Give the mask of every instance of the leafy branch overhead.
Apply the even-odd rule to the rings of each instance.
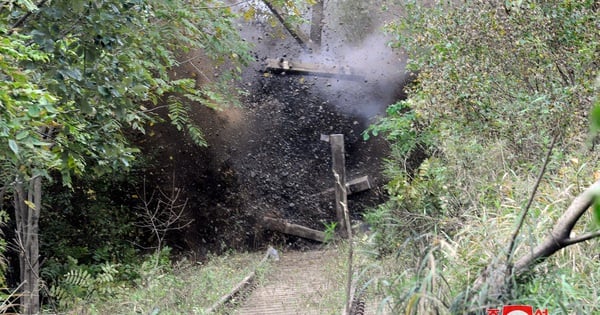
[[[1,116],[3,146],[10,150],[14,165],[30,161],[38,172],[54,168],[62,170],[66,184],[72,172],[79,173],[93,160],[100,167],[117,167],[128,164],[135,152],[128,144],[122,133],[126,128],[144,132],[145,124],[157,118],[143,106],[154,106],[165,101],[168,94],[178,98],[178,102],[169,102],[172,112],[177,112],[172,121],[177,127],[190,133],[195,142],[204,144],[201,132],[180,109],[191,111],[196,101],[212,107],[220,105],[214,101],[225,102],[228,97],[220,97],[214,88],[195,89],[193,81],[171,79],[169,70],[178,65],[177,55],[192,51],[200,51],[208,56],[217,64],[228,62],[239,64],[249,61],[247,46],[240,39],[231,21],[233,14],[229,8],[206,9],[213,5],[217,7],[218,1],[93,1],[74,0],[70,1],[52,1],[35,8],[30,1],[17,1],[10,10],[2,10],[1,42],[0,49],[4,58],[0,61],[2,69],[2,105],[7,109]],[[49,128],[50,133],[42,135],[40,127]],[[232,67],[236,72],[240,67]]]

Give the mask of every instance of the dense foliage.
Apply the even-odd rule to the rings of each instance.
[[[87,1],[53,1],[48,5],[37,8],[13,6],[3,8],[3,36],[7,53],[14,53],[6,57],[3,84],[10,84],[3,89],[6,113],[17,117],[3,117],[7,141],[3,142],[6,152],[13,152],[13,159],[19,153],[27,160],[25,148],[37,149],[35,156],[44,157],[39,168],[41,172],[50,168],[59,168],[63,173],[68,184],[70,172],[81,173],[87,164],[116,167],[128,163],[133,153],[120,131],[125,127],[143,131],[145,123],[151,120],[152,107],[163,98],[169,101],[172,122],[182,129],[186,129],[199,144],[203,142],[200,130],[185,118],[181,96],[209,105],[213,94],[206,91],[196,91],[192,80],[170,80],[169,69],[177,64],[176,55],[193,49],[202,49],[206,54],[219,61],[232,60],[247,60],[244,47],[239,40],[229,19],[232,14],[226,10],[210,8],[211,3],[204,1],[194,4],[178,1],[103,1],[91,3]],[[40,127],[52,127],[52,139],[44,142],[39,132]],[[168,96],[168,92],[177,92],[179,96]],[[26,18],[29,10],[35,13]]]
[[[227,85],[240,70],[239,65],[249,60],[248,47],[240,39],[232,22],[233,12],[219,1],[145,1],[141,0],[65,1],[41,1],[36,4],[28,0],[2,1],[0,8],[0,169],[2,205],[6,205],[8,196],[14,195],[18,230],[26,235],[36,234],[39,215],[47,215],[39,197],[40,179],[57,179],[73,189],[73,175],[95,177],[104,173],[129,167],[137,151],[128,141],[126,133],[133,131],[144,133],[146,125],[160,119],[155,113],[157,109],[166,107],[172,124],[199,144],[205,144],[201,131],[189,118],[188,113],[195,106],[217,107],[228,100],[232,90]],[[196,88],[195,79],[174,79],[171,70],[180,64],[178,58],[186,54],[208,56],[215,65],[226,65],[218,80]],[[48,213],[48,218],[59,219],[70,211],[81,212],[83,209],[69,209],[68,195],[57,191],[49,201],[55,206],[66,205],[62,212]],[[93,218],[98,220],[96,227],[108,233],[104,236],[113,237],[107,223],[108,218],[97,215],[105,209],[94,209],[94,205],[88,205]],[[77,247],[59,247],[45,252],[50,255],[53,250],[81,258],[86,253],[73,251]],[[95,259],[111,259],[110,255],[96,248]],[[31,257],[29,264],[37,265],[37,257]],[[37,248],[37,238],[28,243]],[[48,244],[61,244],[50,238]],[[105,206],[111,202],[98,203]]]
[[[526,224],[525,235],[519,237],[517,253],[530,250],[580,189],[596,179],[599,162],[595,155],[587,118],[598,95],[597,81],[600,63],[600,9],[595,1],[556,1],[497,1],[435,2],[405,1],[402,6],[402,16],[386,29],[397,37],[393,45],[409,55],[408,68],[418,74],[406,100],[390,107],[386,118],[369,130],[371,134],[383,133],[392,144],[392,156],[388,165],[390,201],[366,216],[376,228],[375,244],[381,255],[392,252],[400,258],[396,275],[388,277],[383,283],[397,310],[411,314],[456,312],[464,306],[485,311],[485,305],[475,305],[462,294],[486,264],[504,255],[517,218],[531,191],[532,184],[552,138],[557,137],[558,143]],[[586,277],[598,279],[597,262],[584,252],[589,244],[581,244],[536,270],[529,279],[517,279],[519,286],[503,303],[541,304],[555,311],[597,313],[600,301],[593,295],[592,281],[580,281]],[[565,266],[565,255],[577,266],[570,270]],[[582,230],[596,229],[592,221],[588,219]],[[414,165],[415,158],[423,162],[418,166]],[[577,299],[586,300],[585,304],[578,304]],[[581,284],[575,288],[568,283]]]

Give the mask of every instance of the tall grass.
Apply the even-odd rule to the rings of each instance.
[[[399,189],[392,189],[391,201],[368,213],[366,217],[375,228],[375,235],[365,246],[374,253],[375,264],[383,271],[370,279],[370,284],[386,296],[396,314],[461,314],[465,308],[471,312],[484,314],[487,308],[497,308],[503,305],[485,305],[468,298],[474,281],[489,264],[505,258],[511,236],[535,180],[535,171],[540,163],[524,162],[509,154],[502,142],[487,145],[452,142],[456,140],[448,136],[445,148],[464,148],[446,151],[443,160],[431,158],[424,167],[436,169],[425,172],[421,169]],[[600,278],[600,263],[597,252],[598,240],[592,240],[562,250],[521,277],[512,279],[513,289],[499,304],[528,304],[537,308],[548,309],[550,314],[595,314],[600,312],[600,298],[598,294],[598,285]],[[600,165],[598,158],[584,151],[569,152],[561,151],[554,155],[540,186],[518,239],[514,257],[518,258],[532,250],[547,234],[554,223],[576,195],[595,180],[595,171]],[[590,214],[585,215],[575,233],[594,230],[598,227]],[[409,196],[416,193],[420,194],[418,198]],[[433,212],[431,205],[439,208]],[[437,183],[441,178],[445,184]]]

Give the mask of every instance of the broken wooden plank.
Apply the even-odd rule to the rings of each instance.
[[[363,80],[364,76],[360,74],[349,66],[328,65],[293,61],[284,58],[276,59],[269,58],[267,60],[266,71],[277,73],[302,74],[309,74],[326,77],[332,77],[349,80]]]
[[[348,195],[357,193],[371,189],[372,187],[369,175],[365,175],[354,179],[347,182],[346,185]],[[335,192],[335,188],[330,188],[310,196],[312,197],[333,193]]]
[[[351,194],[369,190],[372,188],[369,176],[365,174],[365,176],[360,177],[352,180],[346,183],[347,191],[348,189],[348,194]]]
[[[332,170],[334,175],[335,183],[336,214],[338,221],[338,232],[341,237],[346,238],[350,237],[347,231],[347,211],[348,207],[347,196],[346,181],[345,158],[344,134],[331,134],[329,138],[332,155]]]
[[[271,256],[270,252],[272,248],[270,246],[264,257],[258,264],[256,268],[252,271],[227,294],[223,296],[208,309],[204,313],[209,314],[215,313],[236,296],[242,292],[245,288],[249,286],[253,283],[256,276],[256,272],[267,260]]]
[[[321,231],[316,230],[303,226],[287,222],[286,220],[269,217],[263,217],[263,225],[265,228],[283,233],[292,235],[320,242],[325,242],[325,233]]]

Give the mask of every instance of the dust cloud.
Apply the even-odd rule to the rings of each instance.
[[[350,68],[353,73],[359,75],[360,79],[349,80],[343,77],[335,77],[326,79],[316,85],[317,89],[333,102],[336,107],[345,112],[358,114],[366,121],[371,121],[375,118],[384,114],[387,106],[403,98],[403,88],[408,76],[405,70],[405,59],[396,51],[389,47],[390,38],[381,32],[371,34],[357,45],[341,43],[333,47],[329,46],[321,52],[301,55],[299,59],[308,62],[327,65],[333,65]]]
[[[332,102],[341,111],[357,115],[363,119],[363,123],[367,125],[385,114],[385,109],[390,105],[404,98],[403,88],[409,77],[405,70],[406,58],[400,51],[389,46],[394,38],[384,32],[383,25],[393,17],[390,11],[386,12],[380,9],[384,1],[380,0],[362,1],[351,0],[339,2],[326,1],[322,32],[322,47],[314,51],[300,51],[297,55],[288,51],[288,56],[301,62],[306,62],[328,66],[349,67],[353,73],[361,76],[361,80],[349,80],[345,77],[321,78],[314,78],[315,87],[324,97]]]

